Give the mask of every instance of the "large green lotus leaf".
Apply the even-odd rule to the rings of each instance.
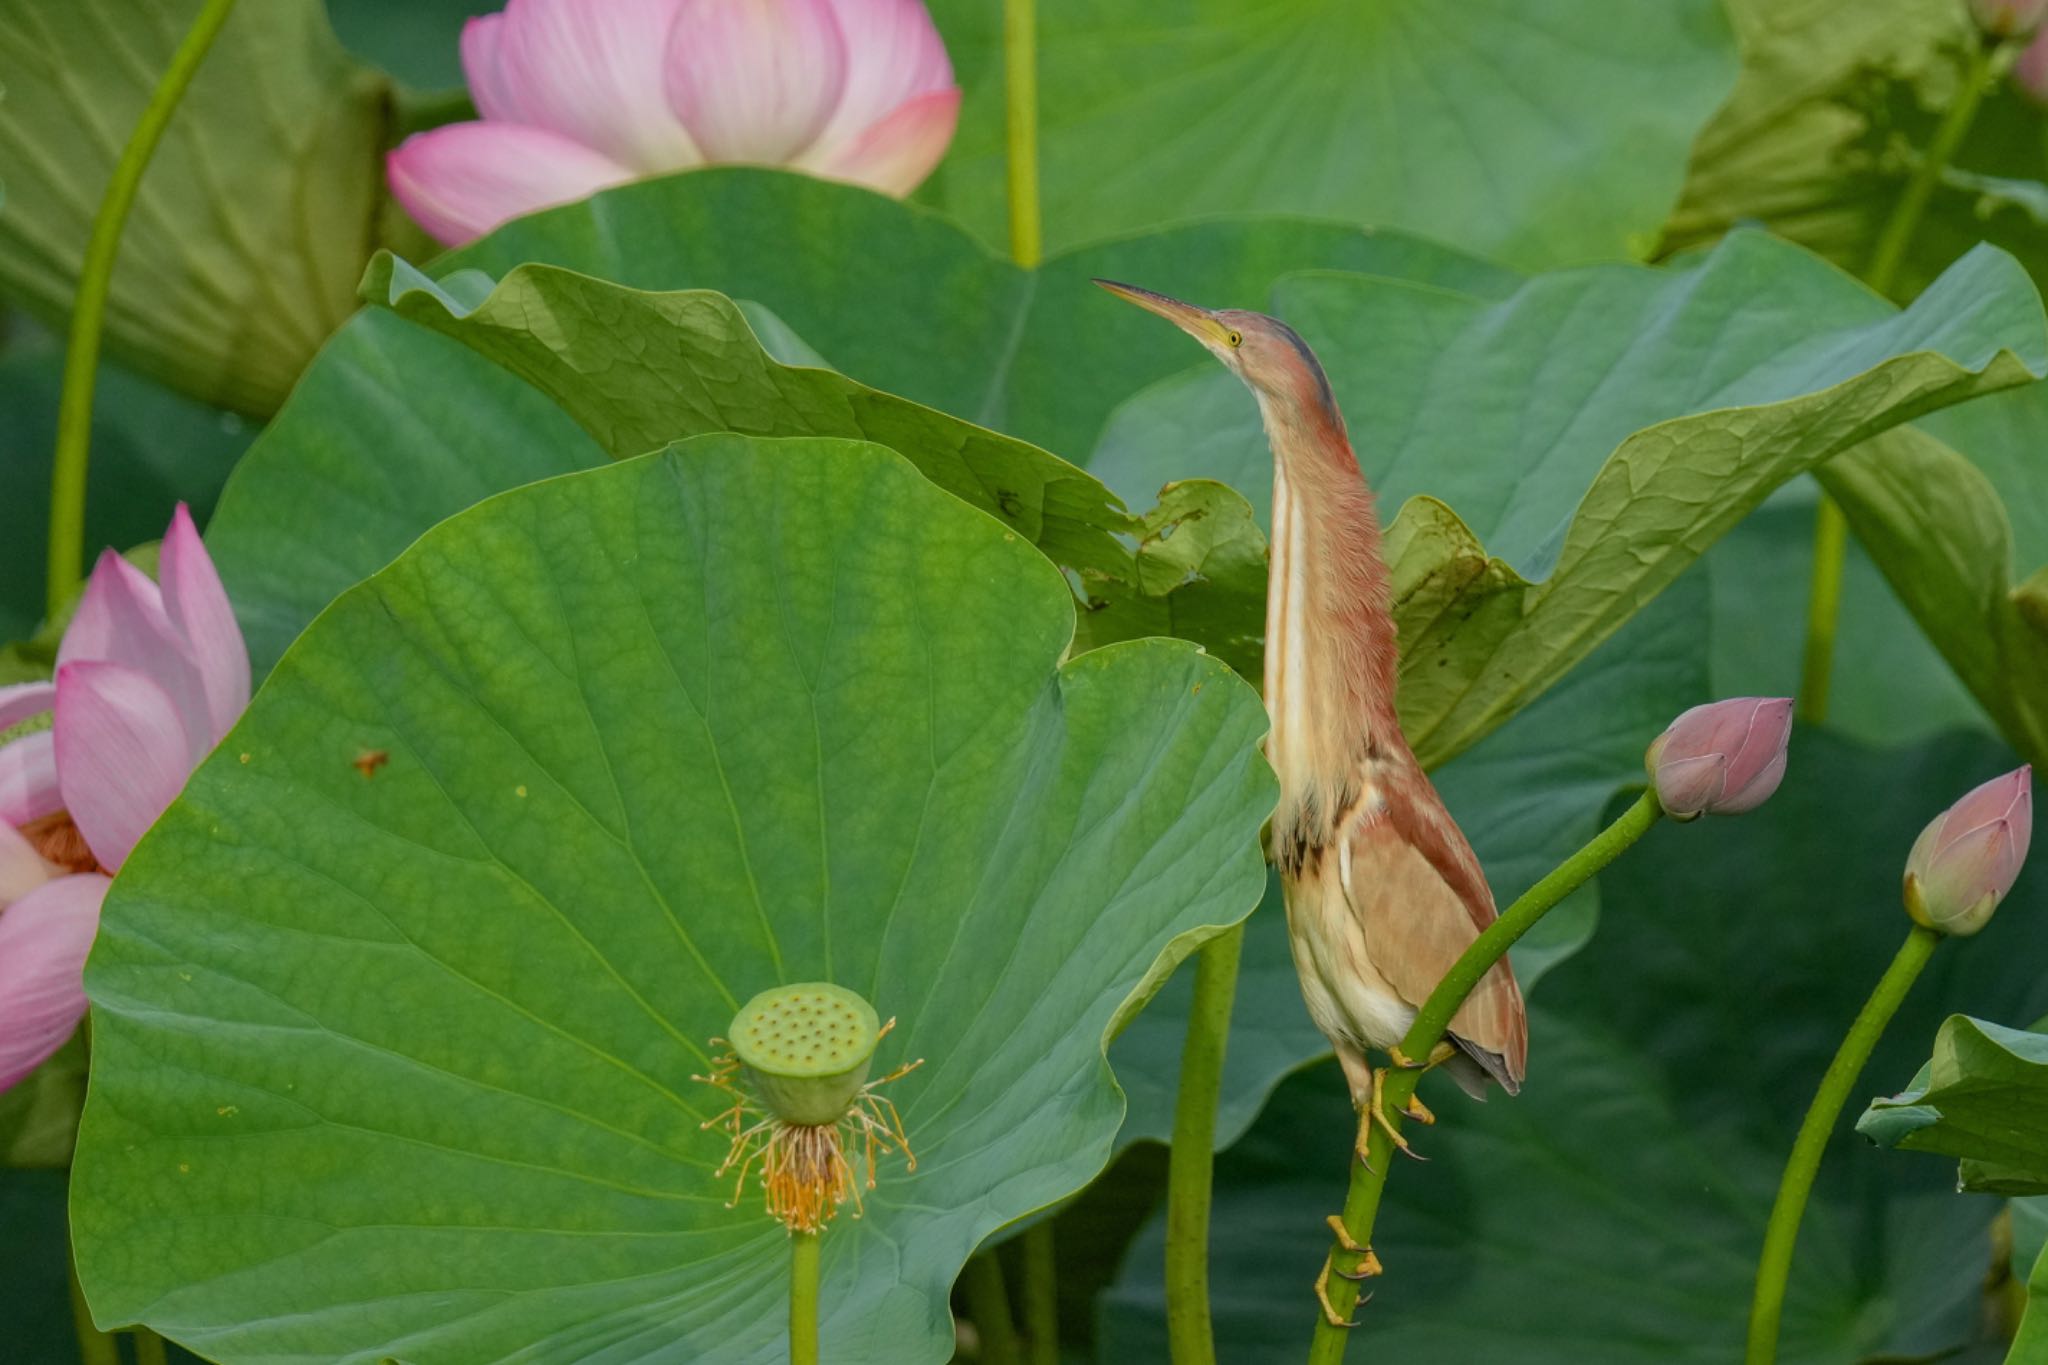
[[[2031,585],[2014,580],[2014,528],[1998,489],[1977,466],[1943,442],[1917,429],[1904,429],[1853,451],[1821,470],[1821,480],[1919,624],[2002,731],[2034,762],[2048,762],[2048,593],[2048,576]],[[2048,466],[2033,476],[2048,485]]]
[[[321,341],[354,308],[353,288],[373,247],[388,233],[383,161],[391,116],[389,83],[345,54],[334,38],[319,0],[275,0],[239,7],[225,25],[169,126],[147,172],[121,245],[108,312],[108,346],[138,369],[210,402],[258,415],[273,411]],[[0,5],[0,81],[7,111],[0,121],[0,292],[55,320],[68,316],[93,216],[113,167],[179,41],[201,10],[201,0],[5,0]]]
[[[1796,480],[1781,489],[1702,556],[1712,582],[1711,626],[1712,695],[1791,695],[1799,688],[1811,576],[1818,487],[1810,480]],[[1892,745],[1921,741],[1950,728],[1997,728],[1905,608],[1860,541],[1851,536],[1846,548],[1834,671],[1827,721],[1833,731],[1875,744]],[[1834,467],[1853,457],[1845,455],[1830,464]]]
[[[1742,74],[1733,95],[1705,127],[1694,149],[1682,200],[1667,226],[1666,251],[1712,241],[1736,224],[1760,222],[1860,273],[1960,82],[1966,51],[1981,40],[1966,4],[1917,0],[1727,0],[1743,53]],[[1986,239],[2011,252],[2048,287],[2048,235],[2039,216],[2042,174],[2039,110],[2007,79],[1996,82],[1914,229],[1893,290],[1901,299],[1919,292],[1956,258]]]
[[[1953,736],[1909,749],[1877,752],[1802,728],[1782,790],[1749,817],[1663,825],[1601,876],[1602,922],[1590,945],[1548,976],[1532,1008],[1530,1079],[1519,1097],[1475,1105],[1435,1078],[1423,1087],[1440,1120],[1417,1141],[1428,1163],[1402,1163],[1391,1175],[1375,1243],[1385,1266],[1353,1351],[1423,1365],[1512,1360],[1520,1365],[1715,1365],[1738,1358],[1766,1216],[1799,1120],[1842,1034],[1909,927],[1898,901],[1898,868],[1932,807],[2013,762],[1988,736]],[[1989,1232],[2001,1201],[1956,1198],[1952,1170],[1873,1148],[1844,1121],[1830,1142],[1801,1232],[1780,1360],[1825,1365],[1862,1360],[1943,1358],[1981,1332],[1981,1287],[2000,1253]],[[1334,1066],[1288,1081],[1242,1144],[1219,1159],[1212,1272],[1220,1358],[1249,1365],[1300,1360],[1316,1311],[1309,1284],[1330,1242],[1324,1219],[1341,1201],[1355,1119]],[[2048,1004],[2048,985],[2033,949],[2048,922],[2048,880],[2024,880],[1982,936],[1945,945],[1906,1001],[1859,1086],[1866,1095],[1911,1070],[1939,1019],[1960,1005],[2010,1018],[2035,1018]],[[1163,1359],[1158,1225],[1136,1243],[1103,1310],[1097,1357],[1104,1362]]]
[[[351,51],[411,86],[429,90],[449,89],[464,84],[465,76],[460,59],[460,37],[466,19],[489,7],[478,0],[327,0],[327,9],[337,37]]]
[[[1281,274],[1314,266],[1410,279],[1489,298],[1504,296],[1519,281],[1513,271],[1423,238],[1278,213],[1216,219],[1090,245],[1024,270],[942,215],[854,187],[776,171],[714,168],[613,190],[590,200],[516,221],[435,264],[436,277],[471,267],[498,278],[525,263],[554,264],[647,291],[705,287],[766,306],[832,365],[851,377],[1074,457],[1091,446],[1110,408],[1143,385],[1186,367],[1186,341],[1169,327],[1094,288],[1093,277],[1124,280],[1216,304],[1256,304]]]
[[[1042,0],[1038,7],[1038,108],[1044,232],[1053,249],[1195,215],[1256,209],[1307,212],[1410,229],[1533,267],[1646,252],[1680,190],[1691,141],[1736,80],[1734,42],[1718,5],[1701,0],[1646,5],[1627,0],[1483,0],[1447,10],[1393,0]],[[933,6],[966,91],[956,143],[924,195],[958,214],[994,243],[1008,240],[1001,8],[968,0],[941,0]]]
[[[527,259],[603,274],[642,289],[716,288],[773,317],[848,376],[1073,455],[1088,450],[1109,410],[1137,387],[1186,367],[1185,339],[1090,285],[1090,275],[1137,280],[1197,297],[1257,303],[1280,272],[1311,264],[1412,277],[1469,293],[1496,294],[1513,286],[1512,273],[1418,239],[1293,218],[1213,221],[1090,248],[1024,273],[936,214],[854,188],[771,171],[719,168],[635,184],[512,223],[447,262],[502,274]],[[605,456],[573,423],[524,383],[465,349],[371,309],[340,329],[236,472],[208,534],[261,671],[325,603],[391,559],[429,526],[495,490],[601,461]]]
[[[826,1233],[824,1332],[836,1361],[945,1360],[953,1345],[945,1298],[959,1266],[987,1233],[1081,1186],[1104,1165],[1124,1106],[1103,1054],[1110,1035],[1183,954],[1256,903],[1262,880],[1256,833],[1275,796],[1257,746],[1266,721],[1253,690],[1185,643],[1157,640],[1060,661],[1073,621],[1059,573],[1027,544],[872,445],[720,437],[506,494],[446,523],[322,615],[122,871],[89,966],[95,1076],[78,1152],[74,1229],[82,1280],[102,1322],[141,1320],[221,1361],[420,1359],[768,1360],[780,1357],[788,1238],[749,1197],[729,1210],[714,1092],[691,1083],[740,1001],[778,981],[826,978],[853,985],[899,1022],[878,1062],[926,1061],[892,1088],[920,1158],[914,1175],[888,1161],[862,1216]]]
[[[656,293],[627,289],[551,266],[520,267],[495,286],[481,274],[460,271],[442,285],[386,255],[372,265],[364,292],[403,315],[465,342],[554,398],[615,457],[631,456],[674,437],[711,432],[859,437],[897,449],[939,486],[1012,526],[1056,563],[1075,572],[1088,592],[1082,649],[1173,631],[1204,644],[1247,676],[1257,676],[1263,604],[1263,554],[1233,556],[1229,574],[1177,564],[1162,573],[1147,548],[1172,525],[1159,530],[1132,517],[1097,479],[1044,450],[816,367],[783,365],[766,352],[735,301],[705,290]],[[1250,532],[1250,515],[1241,496],[1224,486],[1184,485],[1203,505],[1187,510],[1174,498],[1173,518]],[[1201,541],[1198,533],[1171,537],[1174,554]],[[1263,550],[1256,534],[1239,534],[1236,543]],[[1126,543],[1126,534],[1142,535],[1137,554]]]
[[[1857,1131],[1876,1142],[1913,1151],[1928,1151],[1962,1159],[1961,1188],[2011,1195],[2048,1194],[2048,1038],[2041,1031],[2013,1029],[1959,1014],[1944,1021],[1935,1037],[1931,1059],[1899,1094],[1872,1100],[1857,1124]]]
[[[1123,574],[1132,555],[1115,537],[1130,526],[1130,517],[1097,479],[1042,449],[819,368],[783,365],[766,353],[734,300],[710,291],[649,292],[631,289],[551,266],[520,266],[495,285],[484,276],[458,272],[444,287],[402,261],[380,254],[363,282],[365,297],[469,345],[551,397],[615,458],[629,457],[691,435],[720,431],[771,436],[817,435],[862,438],[899,451],[942,488],[1012,525],[1056,562],[1078,571]]]
[[[2023,578],[2036,568],[2048,564],[2048,383],[2035,383],[1927,416],[1915,425],[1966,455],[1995,489],[2003,506],[2019,576]]]
[[[85,531],[87,547],[116,546],[124,549],[162,536],[175,502],[185,499],[202,520],[210,511],[235,461],[250,441],[251,431],[242,419],[178,395],[111,361],[101,366],[96,392]],[[62,340],[16,317],[0,353],[0,441],[9,453],[0,460],[0,640],[28,636],[44,616],[51,463],[63,359]]]
[[[1898,312],[1807,252],[1745,231],[1682,270],[1601,266],[1533,278],[1508,300],[1489,302],[1382,279],[1317,273],[1283,281],[1274,303],[1323,356],[1365,472],[1387,506],[1401,506],[1386,538],[1402,635],[1401,707],[1405,728],[1426,763],[1456,754],[1549,685],[1783,482],[1879,432],[1944,404],[2026,381],[2048,368],[2048,337],[2038,296],[2012,258],[1987,247],[1966,258],[1910,308]],[[1158,485],[1161,476],[1218,478],[1249,490],[1262,513],[1268,477],[1255,407],[1222,370],[1168,381],[1127,403],[1108,427],[1089,468],[1126,495]]]
[[[1707,638],[1699,625],[1710,613],[1708,575],[1696,569],[1632,620],[1562,681],[1496,732],[1431,775],[1474,846],[1500,905],[1505,906],[1591,837],[1616,791],[1643,784],[1642,752],[1675,714],[1709,696]],[[1274,878],[1247,928],[1218,1112],[1216,1144],[1227,1148],[1243,1134],[1278,1083],[1330,1050],[1305,1013],[1289,948],[1278,881]],[[1117,1040],[1110,1054],[1131,1101],[1121,1140],[1169,1140],[1193,969],[1183,967]],[[1583,888],[1536,927],[1513,951],[1518,977],[1532,996],[1551,970],[1584,943],[1594,930],[1599,904],[1597,883]]]

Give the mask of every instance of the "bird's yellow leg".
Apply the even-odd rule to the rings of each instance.
[[[1371,1248],[1357,1242],[1350,1234],[1339,1215],[1331,1215],[1327,1220],[1341,1250],[1362,1255],[1356,1268],[1349,1272],[1336,1269],[1334,1264],[1335,1248],[1326,1256],[1324,1265],[1315,1282],[1315,1292],[1331,1326],[1348,1328],[1358,1325],[1357,1320],[1345,1319],[1335,1311],[1328,1294],[1328,1282],[1332,1274],[1354,1281],[1361,1281],[1383,1273],[1383,1266]],[[1372,1296],[1368,1293],[1356,1301],[1360,1306],[1369,1301]]]
[[[1368,1112],[1361,1120],[1358,1145],[1362,1161],[1369,1146],[1370,1125],[1375,1123],[1385,1131],[1396,1148],[1415,1160],[1427,1160],[1412,1148],[1385,1114],[1383,1096],[1386,1073],[1384,1069],[1373,1069]],[[1406,1112],[1413,1114],[1417,1104],[1411,1099],[1410,1107]],[[1434,1122],[1432,1114],[1425,1122]]]
[[[1333,1271],[1334,1251],[1326,1257],[1325,1263],[1314,1283],[1314,1290],[1327,1321],[1332,1327],[1348,1329],[1360,1325],[1356,1319],[1347,1318],[1337,1312],[1329,1297],[1328,1288],[1329,1278]]]
[[[1429,1071],[1457,1054],[1457,1048],[1449,1041],[1439,1040],[1432,1049],[1427,1060],[1419,1063],[1408,1057],[1397,1044],[1389,1049],[1390,1060],[1395,1067],[1402,1069]],[[1433,1125],[1435,1121],[1434,1113],[1417,1097],[1412,1095],[1402,1111],[1405,1116],[1426,1125]]]
[[[1439,1040],[1433,1047],[1427,1059],[1420,1063],[1408,1057],[1398,1044],[1388,1049],[1389,1055],[1394,1065],[1402,1069],[1418,1069],[1426,1071],[1440,1065],[1457,1054],[1457,1046],[1446,1040]]]
[[[1360,1280],[1383,1274],[1383,1265],[1371,1247],[1357,1242],[1346,1228],[1340,1215],[1330,1215],[1326,1220],[1342,1250],[1363,1255],[1354,1272],[1335,1272],[1349,1279]]]

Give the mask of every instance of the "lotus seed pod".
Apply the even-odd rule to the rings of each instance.
[[[791,1125],[831,1125],[847,1115],[866,1081],[881,1031],[877,1012],[857,993],[829,983],[807,982],[773,988],[756,995],[735,1015],[729,1036],[735,1055],[745,1068],[762,1103],[773,1115]]]

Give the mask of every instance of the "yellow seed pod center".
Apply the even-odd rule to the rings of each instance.
[[[844,1115],[865,1081],[881,1033],[877,1011],[857,993],[829,983],[807,982],[771,988],[748,1001],[734,1018],[729,1036],[737,1058],[747,1067],[767,1108],[788,1123],[812,1125],[833,1123]]]

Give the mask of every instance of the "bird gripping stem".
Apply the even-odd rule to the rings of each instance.
[[[1524,933],[1567,896],[1603,869],[1652,827],[1663,814],[1654,790],[1647,790],[1621,816],[1519,898],[1469,946],[1430,995],[1401,1043],[1401,1053],[1410,1058],[1429,1057],[1445,1036],[1460,1005],[1490,969]],[[1341,1223],[1349,1236],[1333,1246],[1328,1263],[1335,1279],[1327,1285],[1330,1310],[1342,1320],[1358,1302],[1358,1273],[1371,1253],[1371,1237],[1400,1127],[1425,1068],[1394,1067],[1377,1091],[1385,1123],[1371,1123],[1365,1159],[1354,1161]],[[1350,1332],[1320,1312],[1309,1356],[1310,1365],[1340,1365]]]

